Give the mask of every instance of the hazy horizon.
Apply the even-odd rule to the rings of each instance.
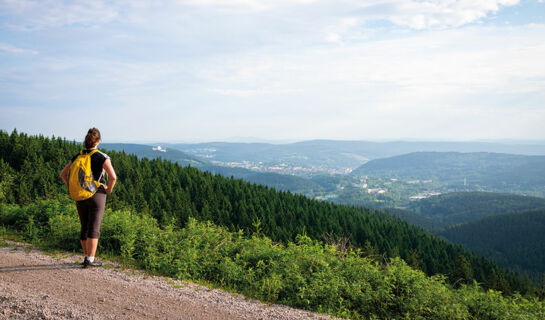
[[[263,141],[302,141],[318,139],[373,141],[412,140],[484,141],[496,140],[545,140],[545,3],[541,0],[481,0],[467,1],[365,0],[361,1],[305,0],[223,0],[115,1],[74,1],[54,0],[46,2],[0,0],[0,128],[28,133],[60,136],[80,141],[89,127],[99,127],[106,141],[218,141],[235,138]]]
[[[545,139],[485,139],[451,140],[445,139],[441,140],[427,139],[402,138],[388,139],[344,139],[322,138],[298,139],[281,139],[277,140],[254,137],[229,137],[221,139],[201,140],[168,139],[162,140],[148,139],[150,140],[140,139],[130,139],[122,140],[110,139],[107,137],[103,137],[103,143],[120,144],[142,144],[146,145],[167,144],[195,144],[218,143],[245,143],[249,144],[256,143],[273,144],[277,145],[316,141],[356,142],[385,143],[401,142],[414,143],[483,143],[515,145],[545,145]],[[18,128],[14,128],[8,129],[4,128],[0,128],[9,134],[15,130],[18,132],[33,135],[43,135],[46,137],[62,138],[70,141],[83,142],[84,135],[78,138],[68,137],[55,134],[44,134],[43,132],[25,131]]]
[[[284,144],[289,144],[314,141],[325,141],[348,142],[360,142],[383,143],[401,142],[416,143],[422,142],[423,143],[477,143],[508,144],[532,145],[530,144],[545,145],[545,140],[520,140],[514,139],[468,140],[435,140],[413,139],[408,138],[390,139],[329,139],[325,138],[307,139],[299,140],[295,139],[285,140],[275,140],[263,139],[252,137],[232,137],[221,140],[192,140],[194,141],[188,140],[135,140],[113,141],[109,141],[105,143],[121,143],[144,144],[158,144],[162,143],[171,144],[194,144],[217,143],[246,143],[250,144],[254,143],[275,144],[279,145]]]

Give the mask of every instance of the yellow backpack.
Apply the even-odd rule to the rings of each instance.
[[[91,168],[91,156],[98,151],[96,149],[87,154],[83,154],[83,151],[78,155],[71,165],[69,171],[68,185],[71,198],[77,201],[85,200],[92,197],[100,187],[101,183],[95,180],[94,180]],[[103,176],[101,176],[98,180]]]

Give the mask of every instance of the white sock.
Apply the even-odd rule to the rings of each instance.
[[[92,263],[93,261],[94,263],[94,258],[95,258],[93,255],[92,257],[88,257],[88,261]]]

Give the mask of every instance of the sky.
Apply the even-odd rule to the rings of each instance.
[[[190,142],[243,140],[292,141],[316,139],[367,140],[545,140],[545,4],[543,0],[174,0],[68,1],[0,0],[0,129],[82,140],[89,127],[101,129],[104,142]]]

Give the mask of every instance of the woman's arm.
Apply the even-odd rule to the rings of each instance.
[[[70,161],[63,169],[60,174],[61,179],[62,179],[65,184],[68,185],[68,175],[70,167],[72,163],[72,161]]]
[[[108,185],[104,186],[106,193],[110,194],[112,192],[117,180],[116,174],[113,168],[111,161],[111,159],[106,159],[103,165],[103,169],[105,170],[108,175]]]

